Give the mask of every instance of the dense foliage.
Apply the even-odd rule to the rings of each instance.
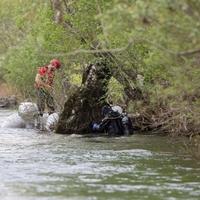
[[[109,51],[116,58],[112,64],[114,76],[110,83],[109,93],[111,100],[117,103],[128,103],[130,111],[141,113],[150,112],[152,122],[165,125],[166,129],[170,126],[172,131],[187,132],[191,131],[199,132],[200,110],[200,88],[199,84],[200,74],[199,62],[200,24],[199,20],[200,12],[200,2],[195,0],[80,0],[55,0],[49,1],[31,0],[1,0],[0,5],[0,70],[0,78],[18,89],[25,97],[33,95],[33,84],[37,67],[45,64],[54,57],[61,59],[64,67],[57,81],[57,96],[61,99],[66,81],[72,84],[79,85],[81,81],[80,77],[85,64],[99,58],[95,56],[96,51]],[[127,101],[124,90],[127,85],[131,88],[139,88],[145,96],[145,100]],[[61,18],[60,22],[55,22],[55,1],[60,5]]]

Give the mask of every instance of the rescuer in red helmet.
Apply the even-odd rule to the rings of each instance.
[[[53,82],[55,74],[55,71],[61,67],[61,63],[59,60],[55,59],[52,59],[49,64],[45,66],[39,68],[35,78],[35,85],[37,96],[37,104],[39,111],[40,115],[42,116],[45,109],[45,105],[46,103],[49,113],[50,114],[51,114],[55,112],[55,103],[53,97],[51,93],[52,93]]]

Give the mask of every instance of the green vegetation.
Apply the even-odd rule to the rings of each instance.
[[[200,39],[200,2],[195,0],[101,0],[54,0],[48,1],[34,0],[0,0],[0,79],[16,87],[20,93],[27,97],[34,95],[33,84],[37,67],[45,64],[54,57],[59,58],[63,63],[63,69],[58,78],[56,85],[57,96],[64,101],[63,92],[63,80],[77,85],[81,83],[81,74],[86,63],[92,62],[97,58],[94,53],[105,50],[110,52],[114,57],[112,68],[114,75],[110,84],[109,95],[113,102],[127,104],[129,112],[136,112],[141,114],[138,123],[147,119],[147,125],[141,125],[143,130],[147,130],[160,131],[176,134],[200,134],[200,89],[199,82],[200,76],[199,59],[200,51],[199,47]],[[132,98],[123,92],[127,87],[129,91],[135,88],[142,92],[143,98]]]

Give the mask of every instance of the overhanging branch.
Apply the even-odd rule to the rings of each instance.
[[[200,49],[196,49],[194,50],[190,50],[177,53],[178,56],[189,56],[200,53]]]
[[[126,51],[128,49],[134,44],[145,42],[150,45],[154,48],[156,48],[170,55],[174,56],[185,57],[200,53],[200,49],[197,49],[180,52],[173,51],[172,49],[169,49],[157,43],[151,41],[147,39],[142,38],[130,38],[127,44],[124,46],[117,48],[107,49],[109,48],[96,49],[95,50],[93,46],[91,50],[83,49],[78,49],[74,51],[66,53],[42,53],[44,57],[45,56],[57,56],[61,57],[68,56],[74,56],[78,54],[86,54],[107,53],[114,53]],[[83,37],[85,44],[86,42],[86,41]],[[43,50],[40,51],[44,52]]]

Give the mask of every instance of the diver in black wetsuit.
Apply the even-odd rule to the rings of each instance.
[[[119,106],[113,106],[107,105],[102,108],[102,116],[104,117],[101,121],[100,123],[93,123],[92,126],[92,132],[95,133],[106,133],[110,136],[116,136],[129,135],[133,134],[133,128],[132,123],[130,119],[127,114],[128,113],[123,112],[122,108]]]

